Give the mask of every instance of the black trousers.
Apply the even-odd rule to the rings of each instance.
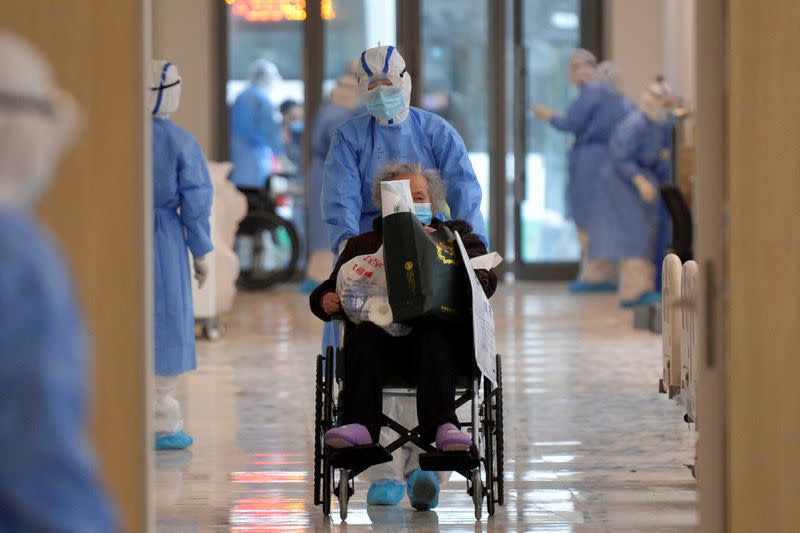
[[[422,438],[427,442],[433,442],[438,425],[450,422],[458,426],[455,410],[455,390],[457,374],[469,371],[472,363],[471,351],[471,328],[435,319],[426,319],[415,326],[407,337],[391,337],[373,323],[349,324],[345,334],[345,368],[342,421],[346,424],[359,423],[366,426],[375,442],[379,440],[382,410],[382,388],[387,377],[402,377],[417,388],[417,413]]]

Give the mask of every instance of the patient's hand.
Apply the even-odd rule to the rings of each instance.
[[[337,294],[332,292],[327,292],[322,298],[321,304],[325,312],[329,315],[333,315],[338,314],[342,312],[341,302],[340,298]]]
[[[427,233],[431,233],[435,232],[435,229],[430,226],[424,226],[424,228]]]

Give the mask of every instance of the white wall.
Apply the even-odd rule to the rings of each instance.
[[[194,135],[208,158],[213,159],[217,141],[216,132],[221,131],[218,125],[217,113],[218,107],[214,102],[219,75],[216,63],[218,51],[213,48],[216,44],[214,15],[219,12],[214,6],[215,0],[152,0],[153,20],[153,58],[170,60],[178,67],[183,83],[180,108],[171,118]]]
[[[695,0],[605,0],[605,50],[607,58],[617,63],[623,75],[623,89],[635,100],[657,74],[662,74],[678,95],[684,96],[692,104],[697,100],[694,75],[695,23],[694,8]]]

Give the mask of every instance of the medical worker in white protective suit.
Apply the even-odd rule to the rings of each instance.
[[[598,209],[591,225],[592,237],[589,242],[589,259],[619,262],[619,297],[622,308],[648,304],[655,288],[655,267],[653,262],[656,252],[656,233],[661,200],[658,187],[671,179],[671,138],[666,134],[673,105],[673,95],[668,85],[660,78],[648,86],[642,95],[638,110],[633,111],[619,124],[610,140],[610,161],[603,174],[603,183],[606,193],[601,199],[606,203]]]
[[[447,186],[447,202],[453,219],[466,220],[486,245],[487,241],[485,226],[480,209],[482,193],[462,138],[448,122],[438,115],[410,106],[412,83],[403,58],[393,46],[379,46],[365,51],[360,56],[358,73],[359,91],[369,113],[350,120],[338,128],[334,136],[325,162],[321,202],[323,218],[328,227],[330,248],[336,254],[348,239],[370,230],[374,218],[381,215],[371,196],[373,179],[387,162],[396,161],[420,164],[424,168],[438,169]],[[367,500],[370,505],[395,505],[401,501],[407,488],[412,507],[423,510],[435,507],[438,503],[440,484],[436,474],[419,469],[417,446],[409,445],[395,452],[393,462],[370,468],[366,474],[372,480]],[[384,411],[407,427],[416,426],[415,398],[385,400]],[[380,442],[385,445],[396,436],[391,430],[384,428]]]
[[[181,93],[181,79],[174,64],[156,59],[151,64],[151,81],[147,91],[152,115],[153,159],[155,330],[155,446],[157,450],[184,449],[192,444],[192,438],[184,432],[180,404],[174,396],[178,375],[196,369],[196,360],[191,278],[191,270],[202,289],[208,268],[205,256],[212,251],[209,220],[213,197],[213,188],[204,155],[196,140],[185,130],[168,119],[178,109]],[[193,257],[191,269],[189,263],[189,252]]]
[[[8,32],[0,31],[0,391],[0,532],[74,532],[103,533],[116,531],[113,514],[98,480],[91,451],[86,440],[89,348],[82,313],[73,295],[75,289],[59,249],[32,215],[35,207],[55,176],[55,166],[77,130],[78,108],[70,96],[57,88],[46,60],[25,41]]]

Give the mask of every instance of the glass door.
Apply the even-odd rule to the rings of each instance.
[[[422,91],[419,100],[421,108],[438,114],[450,122],[463,138],[473,167],[483,192],[481,208],[488,231],[491,235],[491,221],[489,217],[490,188],[489,125],[489,88],[492,78],[488,63],[489,23],[489,3],[485,0],[462,0],[456,4],[450,0],[421,0],[419,10],[421,50],[420,58],[421,76],[415,84],[415,91]]]
[[[572,140],[546,123],[535,119],[530,111],[531,104],[541,104],[562,113],[576,95],[576,90],[570,83],[567,68],[570,56],[582,41],[581,15],[582,2],[578,0],[514,0],[515,90],[515,170],[514,189],[516,257],[516,275],[525,279],[570,279],[575,276],[580,254],[575,227],[569,218],[565,195],[567,180],[567,154]]]

